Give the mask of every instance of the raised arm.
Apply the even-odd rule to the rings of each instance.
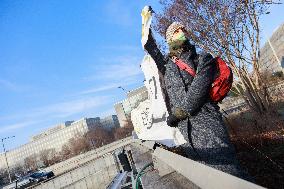
[[[151,29],[148,30],[150,30],[149,32],[148,39],[145,45],[144,46],[145,51],[153,58],[157,66],[159,71],[164,75],[165,71],[165,66],[166,62],[165,58],[159,49],[153,36]]]
[[[142,19],[142,37],[141,41],[143,49],[152,57],[155,62],[157,66],[159,71],[164,75],[165,71],[165,67],[164,67],[166,62],[164,57],[162,53],[160,51],[153,36],[151,29],[152,16],[153,10],[151,7],[152,6],[145,6],[142,11],[141,13]]]

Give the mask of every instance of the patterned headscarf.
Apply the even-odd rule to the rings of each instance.
[[[184,25],[180,24],[182,23],[177,22],[173,22],[167,29],[166,34],[166,40],[168,44],[171,43],[171,40],[175,31],[181,28],[185,28]]]

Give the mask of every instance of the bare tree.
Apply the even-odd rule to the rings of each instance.
[[[10,171],[12,179],[13,180],[14,180],[24,175],[25,175],[26,170],[25,169],[21,164],[16,164],[15,167],[14,165]]]
[[[82,135],[76,135],[76,136],[72,138],[69,140],[69,144],[68,144],[70,148],[73,155],[77,155],[81,153],[83,153],[91,149],[91,147],[90,143],[87,138]]]
[[[61,153],[61,159],[64,160],[68,159],[72,157],[72,152],[70,146],[68,144],[64,144],[62,147],[61,151],[60,155]]]
[[[97,127],[94,129],[89,131],[86,135],[87,138],[89,139],[93,146],[97,148],[110,143],[113,141],[113,137],[112,133],[101,127]]]
[[[3,169],[0,169],[0,186],[2,186],[8,183],[9,181],[8,176],[9,175],[5,173],[7,172]]]
[[[50,149],[48,149],[42,150],[39,154],[39,158],[43,163],[45,166],[49,166],[50,165],[52,160],[55,156],[56,152],[54,148]]]
[[[37,155],[35,154],[32,155],[24,159],[24,163],[25,167],[29,170],[36,170],[37,168]]]
[[[260,31],[259,19],[261,15],[266,14],[270,4],[275,3],[270,0],[254,1],[256,0],[245,0],[241,1],[229,0],[224,1],[222,0],[211,1],[205,0],[164,0],[160,2],[163,6],[162,12],[156,15],[156,22],[154,28],[158,33],[164,36],[167,27],[174,21],[182,22],[186,26],[190,39],[200,48],[216,56],[220,56],[229,63],[234,73],[236,79],[240,85],[235,85],[233,92],[242,96],[251,110],[260,115],[266,114],[269,110],[271,105],[271,101],[267,86],[260,73],[259,63],[260,51]]]
[[[119,140],[120,139],[125,138],[132,135],[132,132],[134,129],[132,121],[129,119],[125,121],[127,122],[126,123],[124,127],[116,128],[114,132],[114,136],[115,140]]]
[[[60,152],[56,152],[49,161],[50,165],[52,165],[58,163],[62,161],[62,157]]]

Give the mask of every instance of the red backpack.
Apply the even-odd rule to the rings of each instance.
[[[233,80],[233,74],[230,68],[226,63],[226,62],[219,57],[216,57],[214,61],[216,64],[217,68],[217,72],[219,73],[214,80],[212,84],[212,86],[210,90],[210,95],[211,99],[215,102],[219,102],[223,100],[226,97],[232,86]],[[194,77],[196,75],[195,71],[180,59],[176,58],[174,61],[177,66],[182,70],[184,70]]]

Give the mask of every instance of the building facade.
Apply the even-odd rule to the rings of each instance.
[[[127,120],[130,119],[130,114],[132,109],[136,108],[139,104],[139,103],[145,101],[147,98],[148,100],[148,92],[145,86],[142,86],[127,93],[127,98],[124,100],[115,104],[114,106],[118,119],[120,126],[123,127],[127,124]]]
[[[78,135],[82,135],[97,126],[100,122],[100,118],[83,118],[77,121],[68,121],[64,123],[51,128],[37,135],[31,137],[29,142],[15,149],[11,150],[6,153],[9,166],[13,167],[13,166],[24,163],[25,158],[39,153],[44,150],[49,149],[54,149],[58,152],[61,151],[63,145],[69,142],[70,139]],[[0,156],[0,168],[6,168],[6,163],[3,152]]]
[[[114,128],[118,128],[119,127],[119,123],[117,115],[111,115],[109,116],[108,116],[100,120],[101,125],[104,129],[109,131]]]
[[[284,62],[284,24],[281,24],[268,40],[261,49],[260,52],[260,71],[263,72],[275,73],[278,72],[283,72]]]

